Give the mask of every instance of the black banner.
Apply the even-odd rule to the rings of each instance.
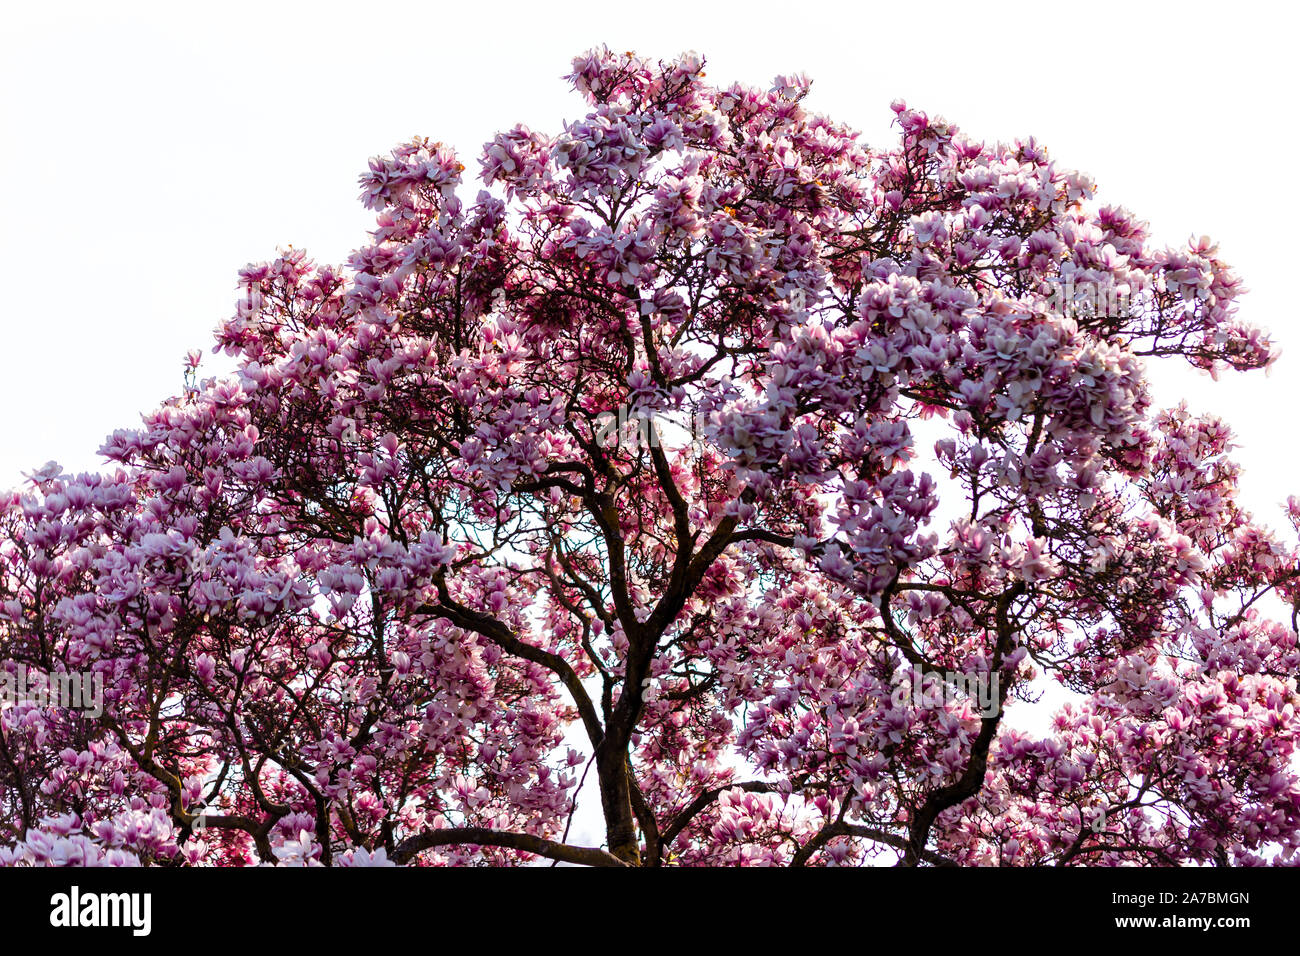
[[[724,944],[746,939],[773,942],[790,932],[803,941],[840,938],[847,928],[880,926],[915,937],[916,946],[974,943],[990,930],[1041,939],[1134,935],[1153,942],[1165,934],[1197,934],[1223,942],[1260,930],[1288,931],[1294,923],[1293,900],[1300,885],[1293,869],[994,869],[910,870],[882,869],[782,871],[704,869],[621,873],[535,867],[512,870],[476,869],[0,869],[0,918],[10,933],[85,943],[110,938],[129,947],[211,940],[212,945],[249,940],[339,945],[345,940],[379,942],[417,927],[481,934],[485,940],[549,936],[641,926],[652,935],[656,926],[670,935],[688,926],[692,947],[712,936]]]

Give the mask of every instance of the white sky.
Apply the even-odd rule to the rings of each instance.
[[[551,132],[582,113],[582,103],[561,79],[572,56],[598,43],[660,57],[693,48],[708,57],[711,79],[765,84],[777,73],[805,71],[815,80],[809,106],[861,129],[872,145],[892,144],[890,100],[896,96],[992,141],[1035,134],[1059,162],[1094,175],[1102,200],[1131,207],[1167,243],[1209,233],[1248,283],[1244,317],[1272,329],[1286,352],[1269,375],[1209,377],[1176,368],[1157,371],[1158,399],[1222,413],[1239,432],[1247,503],[1263,512],[1300,487],[1291,435],[1277,432],[1300,408],[1300,341],[1290,289],[1297,267],[1284,223],[1291,184],[1296,178],[1294,27],[1280,5],[1101,3],[1061,6],[960,2],[915,4],[718,2],[417,4],[392,0],[380,4],[233,2],[214,5],[123,3],[4,4],[0,51],[0,251],[8,292],[0,301],[0,407],[9,409],[0,450],[0,488],[51,458],[75,470],[97,468],[101,439],[181,387],[181,356],[191,347],[211,348],[211,328],[234,307],[236,269],[290,243],[334,263],[365,240],[372,216],[355,200],[365,160],[419,133],[454,144],[472,172],[484,140],[519,121]],[[585,812],[580,837],[599,838]]]
[[[1287,351],[1270,375],[1229,376],[1218,384],[1192,372],[1158,373],[1160,399],[1223,413],[1239,431],[1248,500],[1263,511],[1300,486],[1290,475],[1297,454],[1277,429],[1300,405],[1300,337],[1289,292],[1296,266],[1282,225],[1289,198],[1270,196],[1271,183],[1289,184],[1296,174],[1294,23],[1281,22],[1281,5],[1107,4],[1061,7],[936,2],[910,8],[830,1],[812,6],[694,1],[642,4],[227,3],[223,5],[47,3],[6,5],[0,45],[0,242],[8,293],[0,302],[0,407],[10,409],[0,450],[0,488],[51,458],[73,469],[95,468],[102,438],[180,387],[183,352],[210,345],[212,327],[233,309],[235,270],[292,242],[320,260],[338,261],[363,241],[371,218],[355,199],[366,159],[418,133],[454,144],[471,170],[490,133],[520,120],[552,132],[583,107],[560,79],[573,55],[599,42],[660,57],[694,48],[708,57],[710,78],[765,83],[779,72],[806,71],[815,81],[809,105],[861,129],[873,145],[891,142],[889,101],[897,95],[988,140],[1035,134],[1061,163],[1092,173],[1105,201],[1128,205],[1170,243],[1209,233],[1246,280],[1245,316],[1272,329]]]

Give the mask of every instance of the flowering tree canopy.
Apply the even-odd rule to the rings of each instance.
[[[662,63],[601,49],[576,58],[569,78],[589,109],[556,135],[515,127],[485,145],[473,198],[451,150],[420,138],[370,162],[361,186],[377,227],[344,267],[317,266],[298,248],[242,270],[237,310],[216,332],[234,373],[200,380],[193,352],[185,390],[103,445],[110,471],[72,476],[49,464],[0,501],[0,652],[5,670],[103,686],[94,711],[8,695],[0,720],[0,864],[435,864],[553,861],[595,864],[1233,864],[1289,862],[1300,843],[1300,782],[1296,771],[1297,551],[1240,507],[1228,428],[1219,419],[1152,407],[1143,363],[1181,359],[1209,372],[1266,367],[1276,353],[1268,337],[1235,317],[1241,286],[1207,239],[1166,249],[1127,210],[1097,204],[1088,177],[1056,166],[1035,140],[988,145],[896,101],[897,144],[870,149],[852,129],[805,109],[806,78],[780,76],[770,89],[710,85],[695,55]],[[603,835],[572,840],[574,807],[589,800],[603,814]],[[1044,687],[1061,703],[1035,726]]]

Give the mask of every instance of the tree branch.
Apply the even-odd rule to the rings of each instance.
[[[493,846],[523,851],[563,862],[589,866],[612,867],[624,867],[625,863],[603,849],[589,847],[579,847],[556,842],[527,833],[500,831],[475,827],[461,827],[426,831],[402,841],[393,855],[393,861],[403,866],[420,852],[437,846],[460,845]]]

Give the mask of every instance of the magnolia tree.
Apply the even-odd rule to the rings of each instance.
[[[589,110],[554,136],[517,126],[485,145],[474,195],[452,151],[420,138],[372,161],[361,181],[377,227],[344,267],[316,266],[296,248],[240,272],[241,300],[216,337],[236,371],[200,381],[194,352],[183,392],[105,442],[110,471],[72,476],[49,464],[0,502],[0,648],[9,677],[103,688],[93,709],[9,693],[0,738],[4,864],[689,864],[1114,865],[1287,863],[1300,845],[1300,782],[1296,775],[1297,551],[1241,509],[1228,429],[1219,419],[1151,406],[1144,363],[1181,360],[1208,371],[1265,367],[1275,355],[1269,339],[1234,316],[1241,286],[1206,239],[1182,248],[1157,247],[1128,210],[1095,204],[1089,179],[1055,165],[1036,141],[984,144],[897,101],[898,143],[872,150],[851,129],[804,109],[807,79],[781,76],[770,89],[711,86],[693,54],[661,63],[601,49],[576,58],[569,78]]]

